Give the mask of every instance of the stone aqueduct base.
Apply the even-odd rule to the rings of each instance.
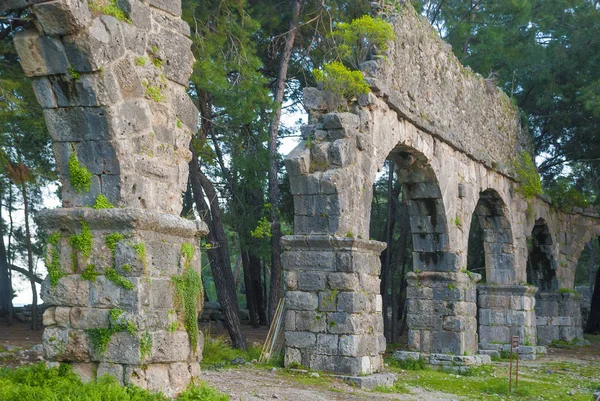
[[[199,363],[202,357],[203,339],[201,331],[194,351],[184,326],[181,308],[175,297],[171,277],[182,274],[184,266],[189,265],[200,273],[198,251],[190,261],[181,249],[187,244],[195,244],[199,236],[207,231],[205,226],[171,215],[136,209],[116,209],[65,208],[45,211],[41,214],[39,224],[50,234],[61,236],[48,246],[48,262],[57,268],[42,284],[42,298],[50,307],[45,311],[43,342],[45,357],[50,361],[70,362],[77,373],[87,380],[107,374],[113,376],[122,384],[134,384],[153,391],[161,391],[168,395],[175,395],[200,373]],[[71,237],[86,231],[87,226],[92,240],[89,254],[73,249]],[[103,352],[93,338],[104,330],[118,326]],[[132,283],[129,290],[127,284],[118,285],[108,277]],[[61,278],[54,284],[50,282],[52,276]],[[107,238],[117,239],[113,247]]]

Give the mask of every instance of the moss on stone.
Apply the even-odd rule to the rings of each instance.
[[[110,342],[112,335],[118,332],[126,331],[131,334],[136,333],[136,328],[133,322],[126,320],[123,316],[125,312],[118,308],[113,308],[109,313],[109,328],[95,328],[86,330],[91,345],[93,350],[101,355],[105,353]]]
[[[193,259],[195,252],[194,246],[192,244],[188,243],[183,243],[181,247],[181,253],[184,258],[185,262],[184,267],[185,268],[189,267],[190,264]]]
[[[46,256],[45,261],[45,265],[47,269],[50,283],[53,287],[57,285],[60,278],[66,276],[66,273],[62,269],[60,265],[60,256],[57,248],[58,240],[56,243],[52,243],[50,239],[49,239],[47,247],[48,247]]]
[[[197,345],[199,337],[199,333],[197,321],[197,317],[203,300],[203,292],[201,276],[192,268],[188,266],[181,275],[172,277],[172,282],[175,289],[174,293],[175,303],[183,316],[184,326],[188,334],[190,345],[195,353],[197,350]]]
[[[142,241],[138,243],[133,245],[133,247],[136,252],[138,259],[141,262],[144,269],[144,272],[146,272],[147,267],[146,254],[146,250],[145,245]]]
[[[162,92],[161,88],[158,86],[151,85],[147,85],[146,88],[145,96],[149,99],[150,99],[158,103],[165,101],[166,99],[165,95]]]
[[[92,175],[87,168],[80,163],[76,155],[73,147],[68,163],[69,176],[69,180],[72,187],[76,193],[84,193],[90,191]]]
[[[121,266],[121,268],[123,271],[130,272],[132,269],[131,265],[127,264],[125,264]]]
[[[147,60],[146,57],[142,56],[140,57],[136,57],[134,60],[135,64],[139,66],[143,66],[145,65]]]
[[[121,241],[124,237],[123,234],[119,233],[113,233],[105,237],[105,243],[111,252],[114,258],[114,256],[116,249],[117,243]]]
[[[84,259],[88,258],[91,254],[93,242],[93,236],[88,224],[81,220],[81,226],[82,228],[80,233],[71,235],[69,242],[72,248],[71,256],[72,262],[72,270],[76,272],[77,264],[77,252],[79,252]]]
[[[149,356],[150,356],[152,348],[152,337],[150,333],[146,332],[141,336],[141,337],[139,341],[140,345],[140,352],[142,360],[144,360]]]
[[[111,267],[112,268],[107,268],[105,274],[106,278],[115,284],[127,290],[133,290],[134,288],[133,283],[123,276],[118,273],[117,270]]]
[[[97,210],[102,209],[110,209],[114,208],[114,206],[103,194],[99,194],[97,197],[93,206],[93,208]]]
[[[91,282],[95,282],[97,277],[100,275],[96,269],[96,266],[93,264],[88,264],[84,270],[81,275],[82,280],[86,280]]]

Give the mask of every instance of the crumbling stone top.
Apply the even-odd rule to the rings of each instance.
[[[486,79],[463,66],[453,53],[450,45],[441,40],[430,24],[409,5],[404,5],[398,14],[391,17],[396,36],[385,57],[363,63],[361,67],[377,96],[384,98],[391,108],[420,128],[488,166],[510,174],[510,163],[521,150],[530,148],[530,136],[521,126],[518,112],[506,94],[497,88],[493,79]]]
[[[38,218],[38,224],[49,230],[60,229],[75,231],[79,229],[82,220],[94,227],[109,230],[119,229],[146,230],[164,234],[174,235],[185,237],[203,236],[209,232],[207,224],[200,220],[195,221],[183,219],[176,215],[160,213],[145,209],[129,209],[125,208],[111,209],[73,208],[75,209],[61,208],[41,211]]]

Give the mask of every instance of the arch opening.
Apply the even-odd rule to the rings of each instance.
[[[528,239],[528,246],[529,250],[526,268],[527,276],[527,282],[538,288],[538,292],[558,291],[558,282],[556,276],[556,271],[557,265],[552,252],[552,247],[553,243],[548,226],[545,220],[541,218],[536,220],[530,239]]]

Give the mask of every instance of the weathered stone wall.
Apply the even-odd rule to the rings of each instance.
[[[380,260],[379,255],[385,245],[379,242],[347,238],[335,238],[319,236],[290,236],[283,239],[286,291],[286,304],[285,337],[286,341],[285,362],[287,366],[301,365],[311,369],[336,372],[353,375],[375,373],[383,368],[382,354],[385,350],[385,340],[383,333],[382,300],[379,288]]]
[[[132,383],[173,396],[199,375],[203,344],[203,336],[184,322],[201,309],[199,237],[207,232],[205,224],[181,219],[182,193],[187,182],[191,132],[198,128],[198,112],[185,91],[194,61],[191,51],[190,28],[180,19],[182,2],[155,0],[117,0],[118,13],[104,7],[110,2],[79,0],[21,0],[12,6],[19,7],[37,3],[31,7],[35,28],[16,34],[14,40],[24,72],[32,78],[34,91],[42,107],[50,135],[62,186],[63,209],[43,211],[38,225],[50,234],[46,260],[49,274],[42,286],[42,299],[50,306],[44,315],[44,350],[49,360],[67,362],[86,380],[108,373],[124,384]]]
[[[444,42],[425,19],[417,14],[411,6],[404,6],[398,14],[390,17],[397,38],[391,45],[383,60],[367,61],[361,67],[368,77],[375,78],[372,83],[385,93],[388,104],[402,116],[417,126],[488,166],[503,171],[510,171],[510,162],[522,149],[531,147],[528,132],[521,130],[519,116],[506,94],[496,87],[494,81],[484,79],[463,66],[454,55],[450,45]]]
[[[536,312],[536,319],[538,343],[544,345],[550,344],[554,341],[563,341],[570,342],[577,339],[583,340],[583,334],[580,303],[581,296],[579,294],[568,292],[559,293],[555,292],[550,293],[542,292],[537,295]]]
[[[326,113],[326,96],[313,88],[305,89],[305,104],[312,117],[311,124],[302,128],[303,140],[286,158],[295,210],[294,241],[339,241],[345,237],[368,238],[373,181],[387,158],[393,160],[408,200],[413,244],[413,270],[409,282],[409,319],[410,347],[423,353],[472,353],[477,351],[478,344],[509,343],[511,335],[519,335],[521,344],[536,344],[535,290],[527,286],[528,238],[541,218],[555,238],[550,247],[558,288],[572,288],[575,263],[585,243],[600,232],[600,218],[593,210],[564,213],[554,208],[542,198],[524,199],[518,191],[519,183],[510,176],[509,162],[528,144],[518,122],[518,117],[508,98],[487,81],[465,71],[451,53],[410,7],[406,6],[393,20],[397,37],[386,58],[364,62],[362,67],[373,92],[350,104],[348,113]],[[475,332],[475,280],[466,273],[469,229],[472,218],[478,218],[484,230],[484,239],[487,287],[483,287],[479,307],[480,339]],[[304,364],[319,351],[289,336],[285,351],[297,356],[287,360]],[[285,258],[285,270],[294,269]],[[302,359],[294,349],[303,348]],[[301,269],[296,272],[299,281],[303,274]]]
[[[114,17],[90,12],[87,1],[65,0],[41,3],[32,7],[37,29],[17,33],[14,40],[25,73],[33,79],[34,90],[41,105],[51,137],[61,181],[63,207],[83,207],[92,205],[98,194],[102,193],[117,207],[135,207],[176,214],[181,210],[180,194],[185,188],[191,154],[188,148],[192,130],[196,129],[199,114],[185,92],[193,63],[189,26],[179,18],[181,5],[176,2],[160,9],[136,0],[120,0],[120,4],[132,22],[120,21]],[[77,191],[71,185],[68,164],[72,153],[93,174],[90,191]]]

